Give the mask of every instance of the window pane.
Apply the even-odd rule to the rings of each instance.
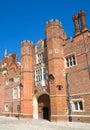
[[[72,56],[75,61],[75,56],[74,55]]]
[[[75,102],[74,103],[75,110],[78,110],[78,104],[79,103]]]
[[[43,68],[43,77],[45,81],[46,79],[46,68]]]
[[[76,61],[74,60],[73,59],[73,64],[76,65]]]
[[[13,88],[13,99],[17,99],[18,94],[17,91],[18,93],[17,88]]]
[[[70,66],[72,66],[72,61],[70,61]]]
[[[44,80],[46,80],[46,74],[44,74]]]
[[[9,107],[8,104],[5,104],[5,111],[9,111]]]
[[[83,105],[81,100],[79,103],[80,110],[83,110]]]
[[[46,68],[43,68],[43,73],[46,73]]]

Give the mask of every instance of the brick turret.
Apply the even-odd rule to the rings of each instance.
[[[62,23],[58,21],[60,20],[56,19],[55,18],[55,22],[52,18],[49,22],[46,22],[46,38],[49,39],[54,37],[55,39],[55,37],[65,39],[66,38],[66,34],[63,29],[62,27]]]
[[[66,40],[66,35],[62,27],[61,22],[60,22],[57,20],[53,21],[55,20],[50,20],[49,24],[47,21],[46,28],[46,36],[47,50],[48,54],[47,52],[48,60],[48,71],[49,83],[50,97],[51,113],[51,119],[52,121],[61,120],[61,115],[63,116],[63,120],[67,120],[66,109],[67,109],[66,96],[65,81],[64,72],[63,74],[64,68],[64,61],[63,46],[62,46],[64,42],[65,38]],[[62,104],[64,105],[61,105]]]
[[[21,87],[21,114],[22,116],[26,116],[30,118],[32,118],[33,114],[32,98],[33,94],[33,90],[34,86],[32,85],[34,85],[33,81],[34,83],[33,68],[33,57],[32,59],[33,51],[33,44],[29,41],[23,41],[21,47],[21,83],[23,87],[22,89]]]

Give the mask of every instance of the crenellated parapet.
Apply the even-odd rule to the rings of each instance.
[[[21,42],[21,56],[29,54],[28,55],[30,54],[31,56],[33,52],[34,44],[29,40],[25,40]]]
[[[53,26],[58,26],[62,27],[62,23],[57,19],[53,20],[55,19],[49,19],[51,20],[46,22],[46,27]]]
[[[21,43],[22,48],[24,46],[33,46],[33,42],[32,42],[29,40],[23,40]]]
[[[46,38],[47,40],[53,38],[58,37],[56,38],[66,39],[66,34],[62,26],[62,22],[57,19],[53,20],[55,19],[50,19],[50,21],[47,21],[46,24]]]

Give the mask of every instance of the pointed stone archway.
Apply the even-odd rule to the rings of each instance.
[[[49,95],[44,94],[42,95],[38,98],[38,114],[39,118],[50,120],[50,102]]]
[[[49,94],[46,92],[47,93],[43,92],[45,93],[40,93],[36,94],[33,98],[33,118],[36,119],[43,119],[50,120],[50,101]]]

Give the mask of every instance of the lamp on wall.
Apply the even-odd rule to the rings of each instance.
[[[55,74],[49,74],[48,77],[50,80],[55,80]]]
[[[21,82],[19,85],[20,88],[23,88],[24,86]]]

